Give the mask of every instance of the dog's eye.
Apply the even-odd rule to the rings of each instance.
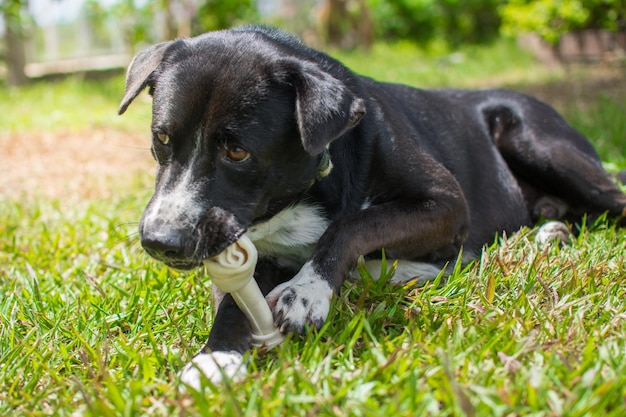
[[[227,147],[226,154],[227,158],[232,161],[235,162],[242,162],[246,160],[250,157],[250,153],[246,150],[238,146],[232,146],[228,148]]]
[[[162,144],[167,145],[170,143],[170,138],[167,134],[160,132],[159,131],[156,135],[158,140],[162,143]]]

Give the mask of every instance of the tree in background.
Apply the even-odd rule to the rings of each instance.
[[[366,0],[323,0],[320,5],[318,16],[320,31],[325,43],[334,46],[346,48],[353,48],[359,46],[370,48],[374,40],[374,27]]]
[[[126,50],[132,54],[136,53],[136,48],[148,44],[164,40],[170,36],[170,32],[176,33],[175,20],[165,16],[158,21],[159,11],[162,11],[168,2],[164,1],[138,3],[133,0],[120,0],[105,8],[99,0],[87,0],[88,4],[91,9],[92,20],[97,21],[104,21],[108,19],[114,19],[119,27],[122,35],[123,41],[126,46]],[[162,13],[167,15],[167,11]]]
[[[222,29],[258,20],[259,15],[256,5],[256,0],[210,0],[203,3],[198,9],[193,27],[195,35],[197,34],[212,30]]]
[[[586,28],[601,29],[607,29],[613,31],[626,30],[626,3],[622,0],[509,0],[500,10],[502,17],[502,30],[504,34],[515,35],[527,32],[532,32],[536,33],[549,43],[556,44],[562,35],[573,30]]]
[[[134,53],[138,47],[147,44],[196,35],[207,31],[220,29],[255,20],[257,16],[255,0],[211,0],[207,1],[191,0],[160,0],[153,2],[138,2],[134,0],[119,0],[105,7],[100,0],[87,0],[88,14],[95,30],[107,19],[114,19],[120,27],[127,51]]]
[[[25,41],[28,25],[30,21],[27,12],[28,5],[26,0],[4,0],[0,5],[0,11],[4,17],[5,35],[5,59],[7,66],[7,85],[12,86],[19,86],[27,83],[28,79],[24,70],[26,61],[25,50]]]
[[[437,40],[453,45],[464,43],[477,43],[490,41],[499,35],[500,19],[497,6],[501,4],[501,0],[367,0],[374,19],[377,36],[387,39],[400,38],[411,39],[424,43]]]
[[[626,2],[622,0],[318,0],[161,0],[154,1],[118,0],[109,3],[98,0],[86,0],[85,9],[81,12],[79,22],[64,22],[64,33],[88,33],[83,43],[100,46],[103,51],[115,44],[116,50],[125,50],[131,54],[144,45],[251,22],[273,23],[300,36],[308,43],[320,46],[326,44],[346,48],[371,45],[375,39],[408,39],[443,51],[463,43],[487,43],[501,34],[516,35],[526,32],[534,32],[555,45],[565,32],[582,28],[603,28],[623,34],[626,30]],[[5,24],[5,59],[7,63],[7,82],[11,85],[19,85],[27,81],[24,71],[25,58],[24,41],[28,34],[36,41],[47,35],[37,30],[28,12],[28,0],[1,0],[0,8]],[[75,48],[65,37],[65,49]],[[259,7],[271,7],[272,11],[259,11]]]

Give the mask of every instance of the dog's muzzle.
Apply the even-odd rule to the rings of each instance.
[[[166,220],[153,219],[149,221],[142,220],[140,227],[141,244],[149,255],[173,268],[180,269],[190,269],[200,266],[203,260],[210,258],[218,254],[244,234],[246,229],[237,220],[233,214],[218,207],[213,207],[193,226],[188,222],[184,222],[184,225]]]

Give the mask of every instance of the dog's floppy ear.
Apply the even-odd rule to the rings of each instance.
[[[296,91],[296,118],[301,137],[305,150],[312,155],[319,155],[329,143],[357,124],[365,114],[365,105],[363,100],[352,93],[346,84],[314,64],[304,61],[290,61],[285,63],[290,81],[294,86]]]
[[[150,76],[160,64],[168,47],[173,42],[166,42],[154,45],[138,53],[133,59],[127,71],[126,80],[125,94],[119,107],[118,114],[123,114],[131,103],[144,88],[148,85]]]

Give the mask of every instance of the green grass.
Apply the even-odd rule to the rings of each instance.
[[[346,284],[323,330],[292,338],[269,353],[252,352],[248,378],[241,382],[207,387],[203,395],[180,393],[176,373],[204,343],[211,326],[210,283],[201,271],[175,272],[148,258],[137,243],[136,223],[151,191],[137,185],[113,198],[79,201],[46,200],[36,197],[23,201],[0,198],[0,416],[137,416],[141,415],[240,416],[523,416],[622,416],[626,414],[626,231],[603,219],[585,228],[570,246],[540,249],[533,242],[534,229],[525,229],[487,249],[479,260],[454,272],[444,285],[429,284],[422,288],[394,286],[368,279]],[[27,141],[28,131],[103,128],[146,131],[149,121],[149,105],[140,105],[124,118],[115,118],[121,78],[101,83],[69,81],[0,93],[0,125],[4,131],[23,132]],[[607,95],[596,100],[562,106],[579,128],[597,140],[600,153],[611,166],[625,168],[623,102]],[[458,86],[453,77],[470,78],[464,86],[478,86],[501,78],[505,84],[530,81],[508,75],[516,67],[534,69],[532,62],[495,63],[484,63],[484,73],[466,52],[466,61],[452,65],[457,75],[440,82]],[[407,45],[376,48],[373,59],[354,52],[350,67],[366,68],[379,78],[401,81],[401,66],[405,65]],[[413,84],[438,86],[442,63],[424,54],[424,64],[405,76]],[[478,48],[472,56],[484,61],[484,51]]]
[[[137,130],[139,126],[148,131],[150,120],[150,108],[147,94],[132,107],[132,117],[120,117],[116,113],[124,91],[124,77],[120,76],[97,81],[75,76],[60,81],[48,82],[40,81],[20,89],[0,89],[0,125],[3,132],[58,131],[80,131],[88,129],[116,129],[126,131]]]
[[[320,332],[294,339],[251,361],[251,377],[240,383],[208,388],[203,396],[182,394],[176,388],[176,373],[204,342],[211,325],[209,283],[200,271],[185,273],[171,271],[144,256],[135,240],[133,223],[142,206],[140,199],[121,198],[114,201],[91,201],[69,210],[57,202],[20,203],[6,200],[0,204],[4,219],[0,226],[0,312],[0,415],[175,415],[408,415],[622,415],[626,410],[626,266],[625,261],[626,233],[601,220],[570,246],[541,250],[532,243],[533,230],[526,230],[485,252],[479,261],[455,272],[444,286],[397,287],[369,280],[346,284],[326,325]]]
[[[552,77],[553,73],[536,65],[530,54],[519,50],[512,40],[501,39],[487,46],[464,46],[453,52],[445,50],[423,50],[408,42],[400,41],[393,43],[376,43],[370,51],[357,50],[349,51],[334,51],[330,53],[356,72],[379,80],[407,84],[419,87],[475,87],[478,83],[482,85],[498,85],[522,79],[526,82],[535,81],[544,81]],[[491,74],[487,79],[485,74]]]
[[[612,97],[607,94],[602,94],[590,103],[574,102],[564,106],[562,110],[570,122],[590,139],[598,151],[600,158],[613,165],[607,165],[608,170],[626,169],[626,154],[625,150],[626,132],[626,112],[626,95],[620,95],[616,97]]]

